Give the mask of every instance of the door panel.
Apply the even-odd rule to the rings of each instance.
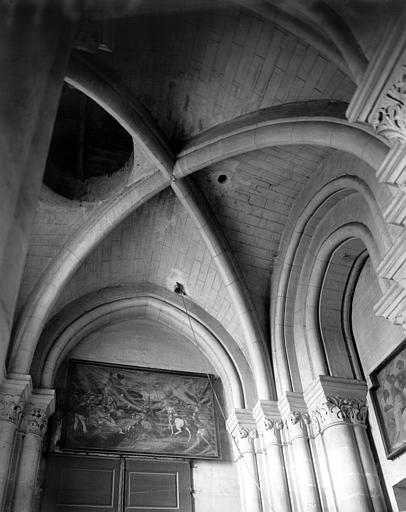
[[[118,512],[119,498],[120,458],[98,458],[67,456],[49,456],[44,500],[41,511],[46,512]]]
[[[149,508],[169,508],[177,510],[179,501],[178,496],[178,482],[176,473],[153,473],[129,472],[128,479],[128,509],[135,508],[139,509],[140,507]]]
[[[124,504],[125,508],[125,512],[149,512],[153,510],[158,510],[161,512],[169,512],[173,511],[186,512],[191,512],[190,475],[190,467],[188,462],[168,461],[126,460],[125,497]]]

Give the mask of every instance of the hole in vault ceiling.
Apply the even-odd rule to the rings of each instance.
[[[218,181],[220,184],[224,184],[227,180],[227,176],[228,175],[222,174],[218,176]]]
[[[133,146],[132,138],[122,126],[107,112],[87,96],[71,86],[64,84],[53,131],[44,178],[44,183],[56,193],[69,199],[86,200],[94,200],[98,198],[89,193],[89,185],[99,178],[111,176],[128,162],[132,154]]]

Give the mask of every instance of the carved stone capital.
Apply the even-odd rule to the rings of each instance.
[[[310,423],[310,417],[308,413],[306,413],[299,411],[292,411],[289,416],[286,420],[286,424],[288,428],[292,429],[292,427],[296,427],[297,426],[301,428],[302,429],[306,429],[307,425],[311,424]]]
[[[317,435],[329,426],[342,423],[357,424],[365,424],[367,413],[367,404],[366,400],[367,384],[363,381],[324,376],[321,376],[315,380],[305,393],[310,412],[313,435]]]
[[[281,431],[284,427],[284,423],[281,419],[277,420],[266,418],[264,420],[264,427],[265,431],[271,431],[275,434]]]
[[[4,421],[8,421],[16,425],[18,425],[20,421],[21,415],[24,408],[24,400],[18,395],[13,395],[6,393],[0,391],[0,420]]]
[[[32,434],[43,437],[47,430],[48,418],[54,411],[55,399],[55,394],[54,390],[46,389],[36,389],[33,393],[29,402],[24,410],[21,430],[27,434]]]
[[[262,450],[265,451],[271,446],[282,446],[283,442],[283,431],[284,425],[279,408],[278,402],[270,400],[259,400],[253,409],[253,415],[257,425]]]
[[[374,113],[371,119],[371,123],[374,127],[377,133],[392,141],[399,140],[406,144],[406,67],[404,64],[400,69],[395,81],[386,93],[379,107]]]
[[[19,374],[10,374],[9,377],[4,380],[0,387],[0,421],[8,421],[18,426],[27,400],[29,397],[32,391],[31,379],[29,375]]]
[[[42,438],[45,434],[47,429],[48,419],[48,413],[46,409],[35,407],[30,407],[28,411],[24,415],[22,429],[28,434],[33,434],[41,437]]]
[[[292,392],[287,392],[285,396],[280,400],[279,404],[280,406],[286,440],[291,442],[298,438],[308,438],[308,427],[310,423],[310,419],[305,401],[302,393]]]
[[[247,442],[251,442],[258,437],[258,433],[255,421],[250,410],[238,409],[233,413],[227,421],[227,427],[230,433],[238,446],[242,443]]]
[[[346,398],[338,396],[327,396],[325,400],[318,405],[311,413],[312,423],[315,435],[319,433],[329,425],[339,422],[345,422],[355,424],[365,424],[368,410],[366,400],[362,400],[354,398]]]
[[[258,427],[259,432],[264,436],[267,436],[269,441],[270,434],[273,434],[275,440],[279,440],[280,432],[284,426],[278,404],[276,401],[269,401],[260,400],[253,409],[253,415]]]
[[[254,428],[248,428],[240,426],[233,432],[233,437],[240,440],[245,439],[254,439],[258,437],[258,431]]]
[[[304,439],[308,439],[309,435],[309,428],[311,424],[311,420],[310,415],[306,412],[301,411],[297,410],[292,410],[289,414],[285,419],[283,423],[284,425],[284,436],[288,442],[292,442],[296,439],[300,438]]]

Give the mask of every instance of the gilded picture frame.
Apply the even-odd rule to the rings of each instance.
[[[69,366],[67,396],[63,414],[61,444],[62,450],[130,453],[156,456],[211,459],[220,459],[218,428],[215,399],[213,389],[214,378],[210,375],[126,366],[78,360],[71,360]]]

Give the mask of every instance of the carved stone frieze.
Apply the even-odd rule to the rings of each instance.
[[[324,428],[330,424],[343,421],[354,424],[365,424],[368,410],[366,400],[351,398],[345,398],[338,396],[327,396],[325,400],[316,408],[311,413],[312,424],[315,434],[319,433]]]
[[[41,408],[34,407],[25,413],[23,423],[23,428],[26,433],[30,433],[38,436],[43,437],[47,430],[48,416],[47,411]]]
[[[0,420],[9,421],[18,426],[24,406],[24,403],[20,396],[0,392]]]
[[[393,85],[387,92],[382,103],[375,113],[371,121],[377,133],[385,137],[390,140],[400,140],[406,143],[406,67],[404,64],[401,68],[400,75]]]

